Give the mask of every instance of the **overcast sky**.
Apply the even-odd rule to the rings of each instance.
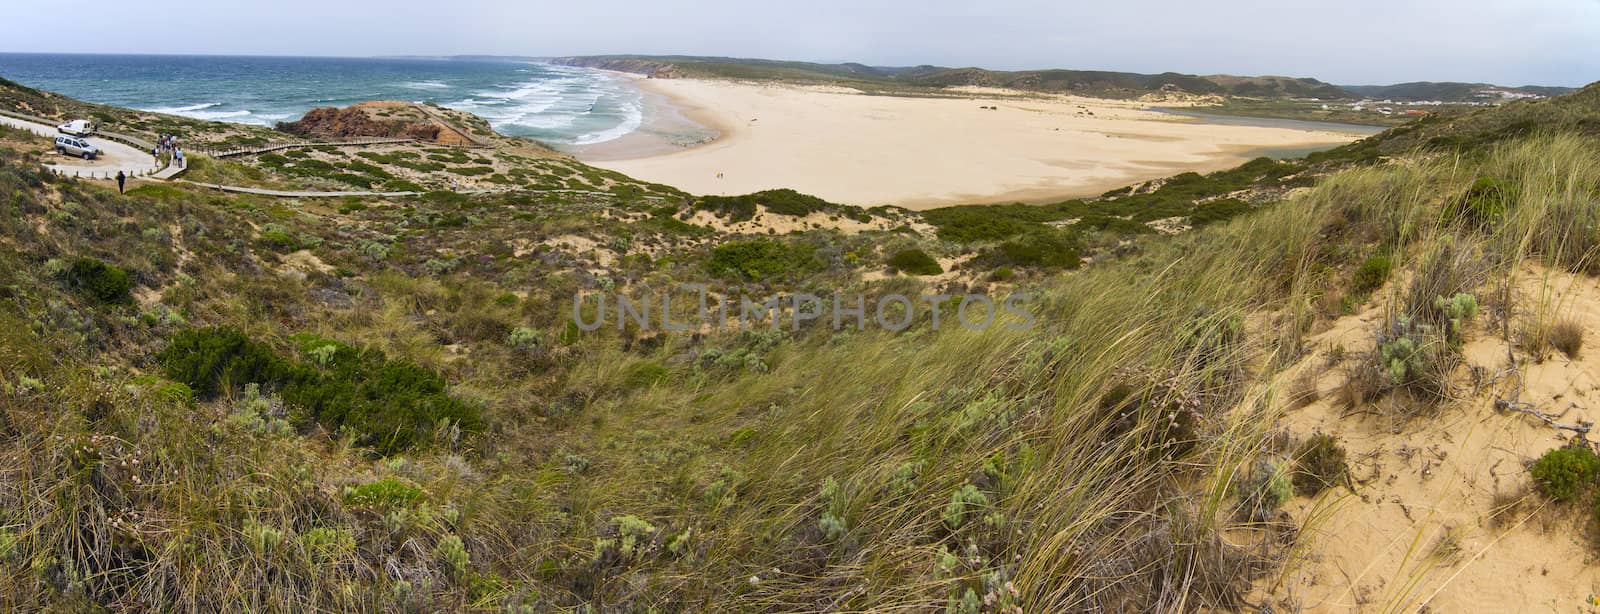
[[[1340,84],[1367,84],[1425,80],[1578,86],[1600,78],[1600,0],[1102,0],[1094,3],[1065,0],[823,0],[770,2],[740,0],[205,0],[5,0],[0,5],[0,51],[45,52],[367,56],[479,54],[544,56],[617,53],[718,55],[886,65],[930,64],[1008,69],[1065,68],[1152,72],[1267,74],[1314,77]]]

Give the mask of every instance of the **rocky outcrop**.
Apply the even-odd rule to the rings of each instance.
[[[314,108],[298,121],[277,123],[276,130],[304,137],[325,138],[354,138],[358,137],[405,138],[434,142],[439,141],[442,127],[431,121],[420,122],[377,118],[369,112],[373,107],[362,105],[357,105],[341,109],[333,107]]]

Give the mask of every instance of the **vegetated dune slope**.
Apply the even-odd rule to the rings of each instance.
[[[842,208],[792,193],[698,200],[607,176],[596,188],[306,202],[217,194],[174,184],[144,185],[123,197],[108,185],[41,174],[36,143],[0,130],[0,362],[0,608],[25,610],[384,611],[1153,611],[1243,609],[1577,608],[1596,572],[1572,564],[1593,550],[1595,469],[1526,408],[1564,422],[1588,419],[1589,359],[1560,321],[1592,333],[1600,147],[1566,122],[1545,135],[1488,130],[1384,160],[1362,143],[1292,169],[1309,182],[1172,235],[1105,235],[1058,216],[1134,222],[1098,208],[1142,204],[1197,222],[1222,178],[1188,177],[1112,199],[1025,211],[999,207],[930,215]],[[905,332],[803,326],[658,334],[633,324],[584,333],[571,321],[574,294],[643,293],[708,279],[730,294],[837,288],[873,300],[891,294],[1029,291],[1035,326],[968,331],[919,313]],[[973,275],[930,282],[890,262],[949,265],[958,254]],[[773,215],[835,222],[832,227],[781,227]],[[1080,269],[1076,240],[1108,243]],[[1249,177],[1282,188],[1271,161]]]

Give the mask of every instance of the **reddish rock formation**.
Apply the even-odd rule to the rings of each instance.
[[[277,123],[276,130],[301,136],[331,139],[365,137],[394,138],[409,138],[431,142],[439,140],[442,127],[431,121],[421,122],[374,118],[369,111],[375,106],[357,105],[341,109],[330,107],[312,109],[299,121]]]

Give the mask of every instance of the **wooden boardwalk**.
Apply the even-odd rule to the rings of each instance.
[[[288,191],[223,185],[183,180],[177,180],[181,182],[220,191],[264,196],[290,198],[319,198],[356,196],[361,197],[393,197],[416,196],[424,193],[415,191],[384,192],[372,191],[325,192],[307,191]],[[488,191],[461,192],[465,193],[482,193]]]
[[[402,197],[423,195],[428,192],[410,191],[382,192],[376,191],[291,191],[223,185],[177,179],[175,182],[188,184],[225,192],[284,198],[326,198],[349,197]],[[590,190],[562,189],[528,190],[518,189],[482,189],[480,190],[457,190],[453,193],[465,195],[476,195],[517,192],[522,191],[542,193],[556,193],[579,194],[599,196],[614,196],[610,193]],[[650,200],[665,200],[658,196],[643,196]]]
[[[297,148],[310,148],[326,146],[338,147],[369,146],[392,144],[419,143],[415,139],[405,138],[369,138],[330,142],[301,141],[277,144],[254,148],[243,148],[227,150],[200,149],[196,151],[213,158],[224,158],[256,155]]]

